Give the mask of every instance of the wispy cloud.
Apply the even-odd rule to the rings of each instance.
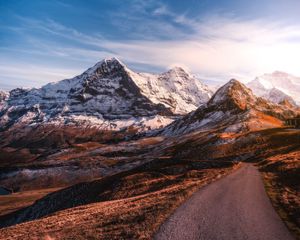
[[[23,24],[17,28],[12,28],[12,31],[19,31],[22,27],[22,35],[32,47],[31,54],[50,56],[59,59],[61,63],[71,61],[81,63],[82,69],[89,63],[91,64],[105,57],[116,56],[124,60],[132,67],[138,69],[141,64],[149,67],[149,71],[153,69],[165,69],[176,64],[188,66],[191,71],[207,78],[225,81],[233,77],[249,80],[259,74],[276,70],[281,70],[300,75],[300,69],[298,65],[300,61],[300,25],[288,25],[282,22],[271,22],[265,19],[247,20],[232,17],[216,15],[207,16],[203,18],[190,17],[187,13],[176,14],[166,5],[156,1],[140,1],[136,0],[128,12],[121,9],[110,14],[108,20],[121,30],[133,35],[124,39],[118,39],[105,36],[100,32],[95,32],[87,34],[51,19],[39,20],[17,16],[22,20]],[[48,67],[40,66],[30,67],[30,63],[16,63],[12,61],[7,61],[4,54],[0,59],[2,65],[0,69],[0,80],[6,77],[26,79],[37,82],[40,78],[44,82],[69,77],[76,73],[75,68],[63,70],[63,65],[60,69],[56,66]],[[54,37],[54,39],[43,39],[38,36],[34,36],[31,31],[49,35]],[[55,36],[69,41],[69,42],[57,44]],[[11,51],[27,51],[23,49],[11,49]]]
[[[24,65],[19,65],[19,66],[15,64],[14,66],[10,66],[2,65],[0,67],[0,80],[1,78],[0,86],[5,86],[5,88],[9,88],[9,86],[16,87],[34,87],[32,86],[38,87],[43,85],[49,82],[55,81],[67,78],[74,75],[74,74],[78,74],[78,69],[71,69],[61,68],[47,67],[39,65],[32,65],[28,64]],[[24,81],[22,85],[19,80]]]
[[[97,33],[97,37],[95,37],[91,34],[88,35],[81,32],[73,28],[68,27],[53,20],[54,19],[38,20],[31,18],[19,16],[15,16],[22,22],[22,26],[13,28],[11,29],[17,32],[21,31],[23,33],[22,34],[26,35],[26,31],[33,29],[33,30],[42,32],[62,37],[66,39],[69,39],[75,42],[78,42],[83,44],[97,46],[99,47],[103,38],[101,37],[100,33]]]

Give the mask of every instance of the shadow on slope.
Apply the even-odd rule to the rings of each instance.
[[[291,151],[288,151],[265,159],[258,163],[259,168],[263,174],[267,191],[272,202],[275,208],[281,217],[292,232],[300,239],[300,169],[300,148],[299,143],[297,147]]]
[[[28,207],[7,215],[0,217],[1,227],[5,227],[23,222],[40,218],[61,210],[92,203],[115,200],[137,196],[177,186],[189,180],[200,180],[206,174],[206,170],[211,170],[221,168],[231,167],[235,164],[229,161],[184,161],[176,159],[158,159],[129,171],[123,172],[97,180],[90,182],[81,183],[56,192],[54,192],[37,201],[32,205]]]

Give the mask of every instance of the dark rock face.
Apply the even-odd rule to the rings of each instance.
[[[158,114],[168,116],[173,114],[169,109],[161,104],[155,104],[142,94],[141,91],[131,78],[125,67],[116,59],[106,60],[98,65],[92,74],[89,74],[90,70],[80,76],[82,82],[78,87],[71,90],[69,96],[71,98],[79,101],[78,105],[86,103],[97,100],[105,106],[102,110],[100,106],[95,110],[105,118],[112,119],[122,118],[122,115],[128,115],[136,117],[141,116],[150,116]]]
[[[15,89],[10,92],[10,96],[7,100],[7,108],[3,110],[11,120],[16,120],[16,118],[20,118],[29,112],[34,113],[33,109],[37,109],[40,113],[41,120],[62,116],[81,114],[100,117],[104,119],[118,119],[134,117],[151,116],[158,114],[168,116],[173,114],[169,109],[161,104],[155,104],[143,95],[126,70],[125,66],[115,59],[104,60],[77,77],[52,84],[48,84],[40,89],[24,90],[26,89]]]
[[[175,68],[161,74],[157,74],[137,73],[130,70],[125,65],[115,58],[103,60],[76,77],[49,84],[37,89],[26,89],[18,88],[11,91],[8,96],[0,93],[0,130],[5,131],[14,126],[20,128],[21,124],[26,127],[38,124],[49,124],[62,126],[67,124],[96,126],[104,130],[119,130],[124,127],[142,124],[144,129],[150,126],[154,128],[164,126],[173,120],[172,118],[186,113],[195,109],[200,105],[208,101],[211,94],[211,90],[191,75],[180,68]]]
[[[129,69],[117,59],[113,58],[103,60],[76,77],[49,84],[37,89],[27,89],[17,88],[8,93],[0,93],[0,131],[5,138],[0,143],[0,147],[20,142],[24,145],[27,138],[34,139],[34,136],[41,136],[33,130],[45,125],[48,130],[44,133],[50,140],[53,132],[51,128],[60,129],[79,128],[84,129],[95,128],[101,131],[119,131],[123,132],[130,128],[130,136],[135,132],[142,132],[163,127],[170,123],[180,114],[189,112],[208,100],[211,92],[208,87],[201,83],[191,75],[179,68],[175,68],[165,73],[159,74],[136,73]],[[50,144],[43,138],[40,144]],[[70,141],[69,137],[62,142]],[[51,144],[57,146],[51,139]]]

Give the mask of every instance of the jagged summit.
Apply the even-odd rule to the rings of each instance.
[[[151,119],[156,119],[156,124],[152,120],[151,127],[161,127],[173,120],[170,117],[188,113],[208,101],[212,93],[209,88],[180,68],[175,68],[167,72],[160,74],[137,73],[129,69],[126,65],[116,58],[107,58],[95,64],[95,65],[76,77],[48,84],[38,89],[15,89],[11,91],[6,103],[1,105],[1,115],[0,128],[11,126],[17,123],[24,124],[38,124],[46,122],[54,122],[59,124],[72,123],[77,124],[82,121],[87,122],[91,125],[101,125],[101,128],[115,128],[117,129],[143,121]]]
[[[181,67],[177,66],[176,66],[161,74],[163,80],[164,75],[165,77],[166,78],[173,79],[175,81],[179,82],[183,80],[187,81],[191,81],[194,77],[187,71]]]
[[[167,71],[165,72],[168,73],[181,74],[186,75],[190,75],[185,69],[179,66],[175,66],[171,68]]]
[[[89,74],[98,73],[106,74],[111,72],[112,71],[117,71],[121,69],[125,69],[126,67],[126,65],[120,61],[120,60],[115,57],[111,57],[113,58],[107,58],[100,61],[83,73],[84,74]]]
[[[248,107],[252,105],[253,105],[256,100],[255,96],[253,95],[252,91],[243,84],[237,80],[233,79],[232,78],[229,82],[222,87],[216,92],[208,103],[209,106],[218,104],[220,107],[225,104],[227,108],[232,108],[237,107],[242,110],[244,110]]]
[[[252,90],[248,88],[240,82],[234,79],[232,79],[226,84],[217,91],[208,103],[207,106],[216,109],[224,111],[239,111],[243,112],[256,110],[255,111],[267,112],[271,115],[275,115],[282,119],[286,116],[288,116],[291,109],[285,109],[281,106],[275,103],[264,98],[258,97],[253,94]],[[281,100],[289,100],[291,99],[285,98]],[[294,104],[292,108],[297,109]],[[272,91],[277,92],[277,91],[274,90]],[[288,102],[292,103],[291,101]]]
[[[0,127],[13,125],[14,123],[31,124],[39,124],[45,122],[53,122],[63,124],[66,122],[76,123],[86,121],[90,124],[101,125],[101,128],[118,128],[140,121],[136,118],[153,118],[157,116],[163,116],[168,117],[174,114],[170,109],[159,102],[153,102],[146,96],[142,94],[142,90],[137,85],[134,78],[131,74],[121,62],[115,58],[103,60],[92,67],[79,76],[53,83],[50,83],[38,89],[25,90],[23,89],[12,90],[6,106],[1,114],[5,116],[1,120]],[[116,124],[109,121],[121,120],[123,124]],[[157,126],[164,124],[162,118],[160,123]]]

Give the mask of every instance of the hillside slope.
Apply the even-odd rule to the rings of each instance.
[[[250,89],[243,84],[236,80],[233,79],[219,89],[217,91],[208,102],[208,103],[201,106],[195,111],[188,114],[184,117],[172,123],[163,130],[163,134],[171,135],[187,133],[191,132],[216,128],[222,128],[224,133],[236,133],[273,127],[278,127],[283,125],[284,118],[296,116],[300,110],[293,106],[284,106],[279,104],[275,104],[264,99],[255,96]]]

